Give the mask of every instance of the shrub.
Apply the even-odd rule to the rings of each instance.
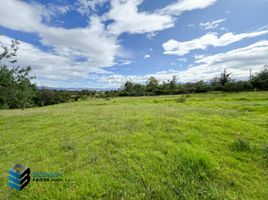
[[[177,99],[176,100],[177,103],[182,103],[186,102],[186,97],[184,95],[179,98]]]
[[[249,151],[250,149],[250,145],[248,141],[245,138],[239,137],[237,138],[233,141],[233,142],[231,146],[231,149],[234,151]]]
[[[268,68],[267,64],[264,68],[264,70],[260,72],[256,75],[252,77],[251,82],[253,86],[255,89],[264,90],[268,90]]]
[[[224,91],[228,92],[232,92],[247,91],[251,90],[251,86],[249,82],[247,81],[240,81],[236,82],[230,82],[225,84],[224,87]]]

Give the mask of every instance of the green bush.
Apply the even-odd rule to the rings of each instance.
[[[232,150],[235,151],[250,151],[250,145],[248,141],[245,139],[240,137],[236,139],[235,139],[232,144],[231,147]]]
[[[255,89],[262,90],[268,90],[268,65],[266,65],[263,71],[262,71],[256,75],[252,77],[251,81],[252,85]]]
[[[182,103],[186,102],[186,97],[184,95],[179,98],[177,99],[176,100],[177,103]]]

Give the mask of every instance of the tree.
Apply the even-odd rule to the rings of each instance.
[[[0,67],[0,108],[23,108],[33,106],[33,98],[35,94],[35,86],[30,81],[34,78],[29,75],[31,68],[29,67],[24,68],[16,67],[10,68],[3,64],[2,63],[3,60],[7,60],[9,62],[14,63],[17,61],[13,59],[16,55],[18,48],[18,43],[16,40],[12,40],[11,46],[9,47],[2,46],[3,51],[0,55],[0,62],[1,60]]]
[[[177,79],[175,75],[173,76],[172,77],[172,78],[169,82],[169,87],[168,85],[169,90],[169,94],[175,94],[176,93],[177,85]]]
[[[1,52],[0,55],[0,63],[3,59],[7,59],[8,60],[16,56],[17,54],[19,42],[16,40],[12,40],[11,43],[10,47],[7,47],[3,45],[1,46],[3,50],[2,54]],[[14,63],[18,61],[15,59],[8,62]]]
[[[200,92],[200,93],[209,91],[210,89],[211,88],[207,85],[209,84],[207,84],[203,81],[198,81],[197,83],[196,81],[195,88],[195,92]]]
[[[251,80],[251,85],[252,83],[253,88],[261,90],[268,90],[268,65],[265,65],[263,70],[254,76],[253,76]]]
[[[126,91],[128,94],[129,95],[131,95],[133,92],[134,83],[130,82],[132,81],[127,81],[124,85],[123,87],[125,92]]]
[[[224,72],[220,75],[219,79],[219,83],[223,86],[225,86],[225,84],[230,82],[231,80],[231,73],[227,73],[226,69],[224,69]]]
[[[155,94],[157,92],[158,88],[159,81],[154,77],[150,77],[146,82],[146,92],[147,92],[151,94]]]

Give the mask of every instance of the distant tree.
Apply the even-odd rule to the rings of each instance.
[[[197,83],[196,81],[195,88],[195,92],[201,92],[199,93],[204,92],[208,92],[210,89],[209,85],[207,84],[203,81],[198,81]]]
[[[158,88],[159,81],[154,77],[150,77],[146,82],[146,92],[148,92],[150,94],[155,94],[157,92]]]
[[[177,78],[174,74],[174,76],[172,76],[172,78],[169,82],[169,93],[171,94],[175,94],[176,93],[177,85]]]
[[[124,84],[123,89],[128,95],[131,95],[133,92],[134,83],[130,81],[128,81]]]
[[[248,91],[252,89],[252,87],[249,81],[232,81],[227,83],[226,83],[224,87],[224,91],[229,92],[235,92],[244,91]]]
[[[226,69],[224,69],[224,71],[220,76],[218,79],[220,84],[223,86],[227,83],[229,83],[231,80],[231,73],[227,73]]]
[[[219,79],[220,78],[217,77],[213,78],[210,82],[210,86],[212,90],[217,91],[221,91],[225,88],[220,84]]]
[[[144,96],[145,94],[145,87],[141,84],[137,84],[139,83],[135,84],[134,84],[133,88],[134,94],[134,96]]]
[[[253,88],[261,90],[268,90],[268,65],[265,65],[263,70],[251,78],[251,85],[252,83]]]

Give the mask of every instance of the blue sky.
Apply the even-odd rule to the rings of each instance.
[[[40,0],[34,1],[24,0],[2,0],[0,10],[0,43],[7,46],[12,38],[17,38],[20,42],[20,49],[18,53],[18,66],[32,66],[32,73],[36,75],[36,84],[40,86],[76,88],[118,88],[127,80],[144,83],[150,76],[154,76],[161,81],[168,81],[174,74],[180,82],[188,82],[200,80],[209,80],[218,75],[225,69],[232,73],[234,79],[241,80],[249,78],[249,69],[256,73],[263,68],[264,64],[268,64],[268,11],[268,0],[256,0],[252,1],[238,0],[53,0]]]

